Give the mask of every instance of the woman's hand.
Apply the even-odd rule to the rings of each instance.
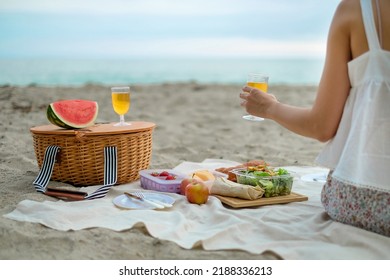
[[[255,116],[266,118],[270,118],[271,114],[271,109],[274,105],[278,103],[277,99],[274,95],[267,93],[255,88],[247,86],[243,86],[241,94],[240,92],[240,98],[244,100],[241,102],[241,106],[245,108],[248,113]]]

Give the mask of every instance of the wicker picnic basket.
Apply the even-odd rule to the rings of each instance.
[[[152,134],[155,124],[147,122],[132,122],[132,126],[117,127],[112,124],[97,124],[91,127],[84,129],[63,129],[53,125],[47,125],[30,128],[33,139],[34,148],[39,168],[41,168],[43,163],[46,148],[51,145],[55,145],[60,147],[60,151],[56,159],[51,179],[57,181],[68,183],[77,186],[86,186],[103,184],[104,178],[104,147],[109,146],[117,146],[117,185],[134,181],[139,178],[139,171],[149,167],[152,153]]]

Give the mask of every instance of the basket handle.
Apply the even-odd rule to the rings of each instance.
[[[62,149],[58,146],[50,145],[46,149],[42,166],[40,171],[33,183],[37,191],[50,196],[72,200],[90,200],[104,197],[117,180],[117,147],[104,147],[104,185],[92,193],[88,194],[84,192],[64,190],[51,188],[46,188],[49,182],[52,174],[57,154]]]

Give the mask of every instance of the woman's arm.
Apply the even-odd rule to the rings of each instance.
[[[241,106],[245,106],[249,113],[274,120],[286,128],[298,134],[324,141],[331,139],[336,133],[343,111],[344,105],[349,94],[350,86],[347,64],[351,59],[350,48],[350,12],[347,4],[343,0],[340,4],[336,11],[329,31],[325,64],[315,101],[312,108],[303,108],[292,106],[278,102],[274,96],[246,86],[243,89],[243,93],[239,96],[244,99]],[[251,89],[252,94],[247,94]]]

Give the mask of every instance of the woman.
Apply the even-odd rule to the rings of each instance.
[[[321,194],[321,200],[327,213],[334,220],[385,235],[390,237],[390,16],[390,0],[342,0],[335,13],[329,32],[325,64],[315,101],[312,108],[299,108],[278,102],[274,95],[265,93],[257,89],[245,86],[239,96],[244,100],[240,103],[250,114],[274,120],[291,131],[301,135],[329,142],[317,159],[318,163],[331,169]]]

